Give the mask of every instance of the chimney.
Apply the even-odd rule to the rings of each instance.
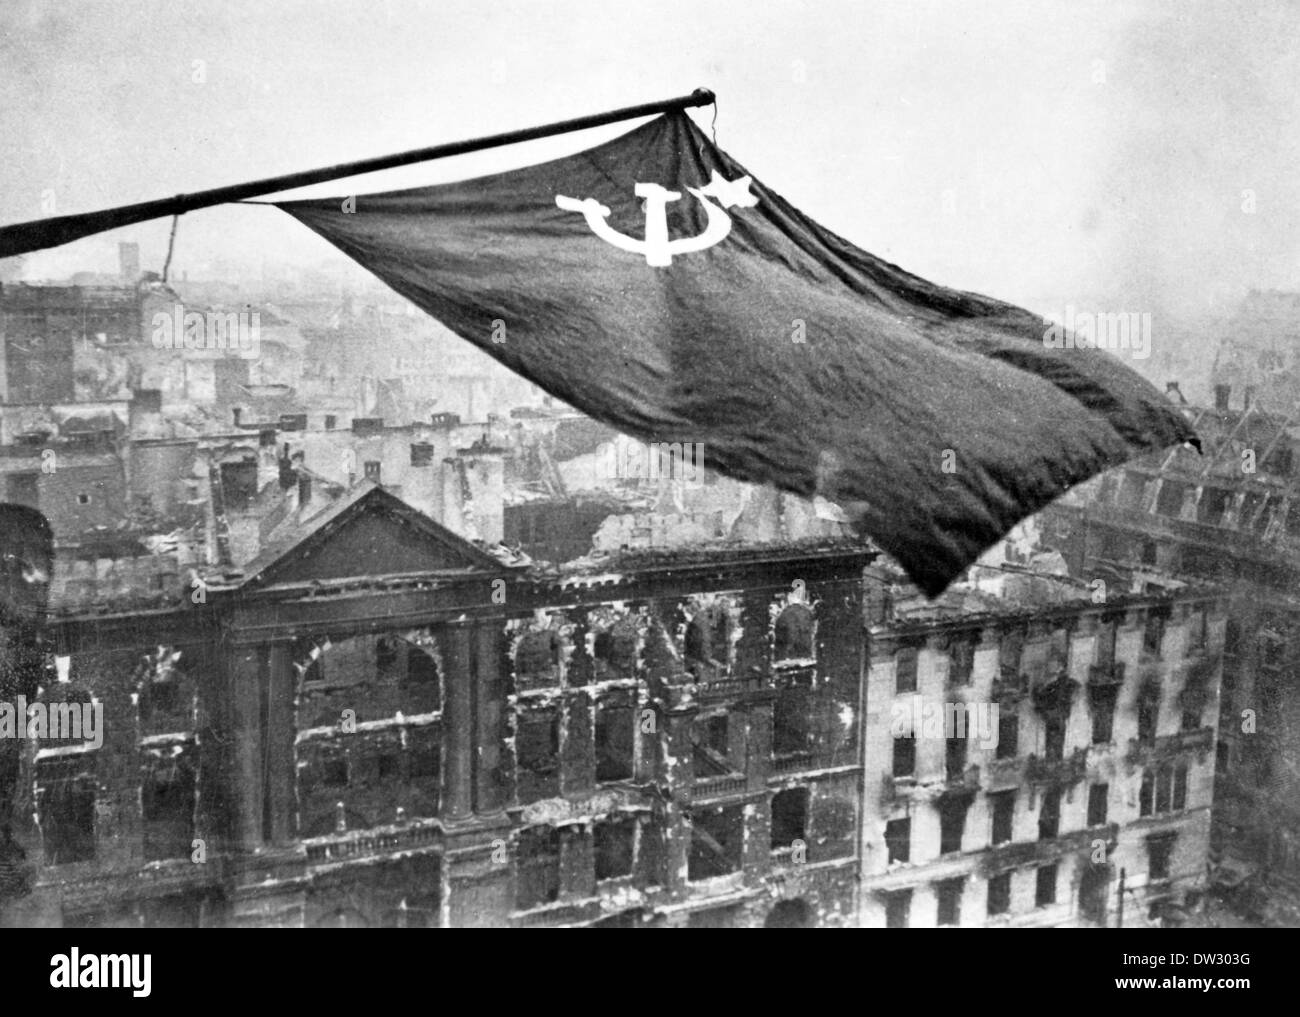
[[[1214,385],[1215,403],[1215,409],[1220,412],[1226,412],[1229,408],[1229,399],[1231,386],[1226,384]]]
[[[1183,406],[1187,405],[1187,401],[1180,389],[1180,383],[1176,380],[1167,381],[1165,396],[1171,401]]]
[[[140,278],[140,269],[139,246],[137,242],[119,242],[119,271],[122,282],[133,286]]]

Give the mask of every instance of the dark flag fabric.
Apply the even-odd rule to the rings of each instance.
[[[933,597],[1014,525],[1084,479],[1145,452],[1197,439],[1192,427],[1155,388],[1106,350],[1047,341],[1049,322],[1015,306],[928,283],[853,246],[805,216],[712,144],[686,114],[672,112],[593,149],[546,163],[458,183],[384,193],[275,203],[466,340],[580,411],[647,442],[702,444],[705,465],[725,475],[835,502]]]

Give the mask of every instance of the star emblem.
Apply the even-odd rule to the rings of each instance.
[[[753,177],[746,175],[732,181],[728,181],[720,175],[717,170],[712,170],[710,183],[698,190],[703,194],[714,197],[724,209],[735,207],[749,208],[758,205],[758,198],[749,192]]]

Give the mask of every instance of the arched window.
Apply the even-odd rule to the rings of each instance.
[[[778,663],[785,661],[810,659],[814,656],[813,639],[813,614],[809,608],[800,604],[791,604],[780,613],[774,626],[773,641],[773,660]]]
[[[729,666],[732,627],[730,615],[724,606],[714,604],[700,611],[687,626],[683,647],[687,670],[698,678],[705,678],[726,672]]]

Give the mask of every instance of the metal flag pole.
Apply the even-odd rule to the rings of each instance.
[[[714,104],[714,92],[701,88],[688,95],[534,127],[310,170],[88,213],[54,217],[0,227],[0,259],[65,244],[93,234],[154,219],[348,177],[563,134],[645,116]]]

